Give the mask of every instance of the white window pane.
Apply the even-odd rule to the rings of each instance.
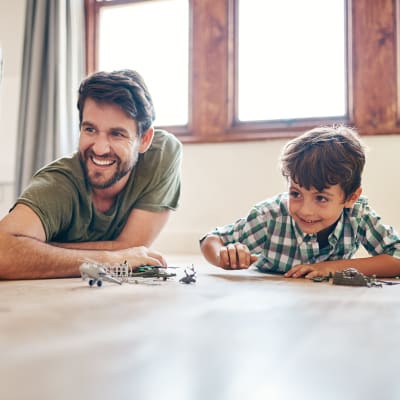
[[[345,0],[239,0],[238,85],[238,118],[242,121],[288,119],[342,116],[346,115],[346,67],[345,26]]]
[[[156,111],[156,125],[186,125],[188,121],[188,97],[189,23],[188,0],[159,0],[157,1],[147,1],[111,7],[102,7],[99,16],[99,38],[98,69],[108,71],[127,68],[138,71],[143,77],[153,98]]]

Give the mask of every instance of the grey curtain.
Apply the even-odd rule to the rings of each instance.
[[[23,61],[17,143],[15,188],[17,197],[28,183],[35,171],[54,159],[71,152],[76,148],[79,131],[78,114],[76,107],[77,91],[80,82],[84,76],[84,51],[85,47],[84,12],[84,0],[27,0]]]

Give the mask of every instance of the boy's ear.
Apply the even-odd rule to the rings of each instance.
[[[139,153],[144,153],[147,151],[151,144],[154,136],[154,128],[152,127],[151,126],[148,130],[143,133],[141,138],[140,140]]]
[[[349,208],[353,206],[353,205],[357,200],[360,196],[362,192],[362,188],[360,187],[354,191],[345,202],[345,208]]]

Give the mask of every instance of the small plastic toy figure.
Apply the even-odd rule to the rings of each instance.
[[[336,273],[333,276],[333,284],[339,285],[362,286],[369,286],[369,281],[367,277],[356,269],[354,268],[348,268]]]
[[[358,286],[377,287],[382,287],[382,284],[377,282],[375,276],[369,277],[365,276],[365,275],[354,268],[347,268],[340,272],[336,272],[333,276],[333,284],[340,285]]]
[[[323,276],[319,276],[311,278],[312,281],[317,282],[329,281],[332,277],[332,273],[327,274],[329,275]]]
[[[187,284],[195,283],[196,281],[196,270],[195,272],[194,267],[193,265],[190,267],[185,268],[184,273],[185,271],[185,276],[180,279],[179,282]]]

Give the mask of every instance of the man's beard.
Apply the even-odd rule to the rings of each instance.
[[[126,162],[122,163],[119,157],[113,156],[113,158],[116,158],[116,162],[117,168],[114,174],[107,180],[98,184],[95,180],[95,178],[99,178],[103,175],[99,172],[95,172],[91,179],[87,165],[88,161],[93,154],[90,150],[86,150],[83,157],[80,151],[79,156],[84,172],[85,180],[92,188],[97,189],[106,189],[111,187],[121,179],[125,176],[132,171],[137,162],[139,154],[137,152],[134,158],[131,163]]]

